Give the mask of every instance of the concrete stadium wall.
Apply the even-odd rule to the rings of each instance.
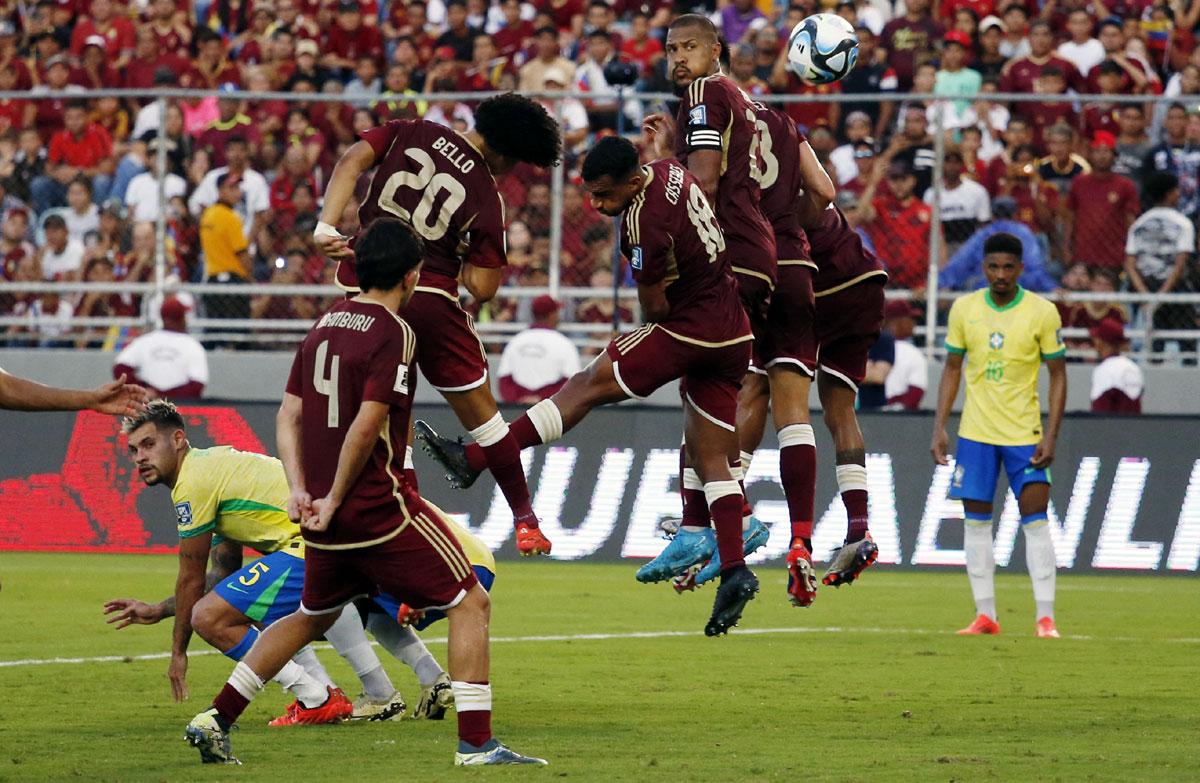
[[[1059,565],[1063,570],[1195,574],[1200,561],[1200,418],[1145,416],[1132,428],[1128,420],[1087,416],[1068,416],[1055,457],[1050,517]],[[0,411],[0,431],[8,448],[0,449],[0,550],[168,552],[177,544],[175,511],[165,487],[145,488],[133,470],[116,418],[96,414],[28,414]],[[554,544],[554,558],[619,561],[654,556],[665,543],[656,531],[659,520],[679,514],[677,479],[681,416],[643,405],[596,411],[555,446],[523,452],[537,513]],[[962,566],[962,505],[946,498],[955,466],[934,467],[928,451],[932,418],[928,413],[863,415],[872,529],[887,567],[922,568]],[[467,492],[454,491],[442,480],[442,471],[418,451],[416,465],[423,494],[473,530],[503,558],[514,558],[511,513],[490,477],[484,476]],[[255,452],[273,451],[275,403],[181,406],[194,446],[224,444]],[[769,543],[753,560],[778,563],[791,537],[786,504],[779,486],[779,450],[770,433],[752,463],[746,485],[755,514],[773,530]],[[823,426],[816,427],[819,457],[814,554],[824,560],[841,544],[847,522],[832,470],[832,447]],[[997,497],[996,560],[1001,567],[1024,567],[1016,504],[1002,483]],[[445,405],[421,405],[415,413],[450,435],[463,431]]]
[[[209,354],[211,380],[206,395],[210,399],[244,401],[277,401],[282,393],[293,357],[288,352],[214,351]],[[0,366],[9,372],[50,384],[71,387],[88,387],[110,377],[114,354],[97,351],[0,349]],[[1145,367],[1146,386],[1142,407],[1145,413],[1200,415],[1200,368]],[[1089,397],[1092,365],[1069,364],[1067,411],[1088,411],[1090,406]],[[935,407],[937,382],[941,372],[941,363],[936,363],[930,368],[929,386],[921,407],[930,411]],[[673,407],[678,405],[679,396],[673,386],[658,390],[645,404]],[[440,396],[426,382],[418,385],[417,399],[419,403],[440,401]],[[1044,404],[1048,385],[1047,375],[1043,371],[1040,378],[1041,395]],[[498,366],[498,356],[491,356],[492,367]],[[812,406],[820,407],[814,390]],[[961,395],[955,409],[961,409]]]

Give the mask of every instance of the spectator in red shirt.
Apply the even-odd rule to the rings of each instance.
[[[32,207],[39,214],[53,206],[64,204],[68,183],[77,176],[86,176],[92,181],[93,201],[100,204],[107,196],[114,167],[112,156],[112,139],[104,129],[88,120],[87,102],[80,100],[69,103],[64,114],[64,129],[52,137],[47,158],[47,174],[35,178],[31,184]]]
[[[90,7],[91,15],[77,22],[72,30],[70,52],[78,58],[83,53],[87,40],[93,36],[98,35],[106,41],[106,51],[111,67],[119,71],[124,68],[132,57],[135,44],[135,30],[129,19],[115,14],[112,0],[92,0]]]
[[[473,91],[489,91],[497,89],[503,74],[512,72],[509,59],[498,53],[491,35],[481,34],[474,38],[472,62],[459,77],[457,89],[468,92]]]
[[[139,26],[139,31],[146,28],[154,35],[160,52],[173,54],[178,57],[187,57],[193,34],[187,15],[179,13],[175,0],[152,0],[150,7],[150,18],[147,24]]]
[[[535,28],[531,22],[521,18],[522,3],[518,0],[504,0],[501,6],[505,21],[503,26],[492,35],[499,55],[509,58],[510,62],[517,62],[517,55],[527,47],[535,32]]]
[[[885,25],[880,36],[880,43],[887,52],[888,62],[898,77],[900,90],[905,91],[911,88],[918,53],[934,52],[934,43],[944,34],[944,28],[930,16],[930,0],[910,0],[907,4],[906,16],[893,19]]]
[[[99,89],[119,87],[122,79],[119,71],[107,65],[106,41],[101,35],[93,35],[86,40],[80,65],[73,73],[71,77],[71,82],[87,89]]]
[[[220,86],[221,97],[217,99],[218,115],[197,138],[197,147],[207,150],[213,167],[226,166],[225,148],[227,140],[233,136],[241,137],[249,144],[251,157],[257,157],[261,136],[258,128],[252,119],[241,111],[242,100],[232,97],[226,97],[227,94],[237,92],[237,84],[227,83]]]
[[[656,38],[651,35],[650,17],[646,12],[638,11],[633,14],[631,25],[630,36],[621,44],[620,51],[623,60],[636,63],[640,66],[643,77],[648,76],[664,53],[662,43]]]
[[[220,35],[207,28],[198,28],[195,36],[197,53],[190,69],[181,76],[180,86],[185,88],[214,90],[224,83],[240,84],[240,72],[235,64],[228,60],[224,43]]]
[[[10,20],[0,20],[0,71],[11,71],[14,77],[15,89],[20,90],[28,90],[33,86],[30,71],[22,59],[17,46],[18,42],[17,28]]]
[[[1121,106],[1113,103],[1089,103],[1084,108],[1080,123],[1080,130],[1085,138],[1092,138],[1100,130],[1116,135],[1120,133],[1120,114]],[[1110,60],[1106,60],[1098,65],[1099,71],[1098,84],[1101,95],[1118,95],[1124,72],[1120,66]]]
[[[1110,132],[1097,132],[1091,142],[1091,172],[1078,175],[1071,182],[1065,215],[1066,234],[1071,238],[1072,261],[1084,261],[1091,266],[1120,270],[1125,262],[1124,245],[1128,230],[1140,211],[1140,202],[1136,186],[1130,179],[1111,171],[1115,160],[1116,137]]]
[[[1127,56],[1125,52],[1127,39],[1120,19],[1110,17],[1100,23],[1097,36],[1105,51],[1105,58],[1114,62],[1125,71],[1119,91],[1124,94],[1142,93],[1152,91],[1152,87],[1159,84],[1157,77],[1145,63]],[[1099,91],[1100,63],[1091,69],[1087,75],[1085,90],[1094,93]]]
[[[371,25],[364,25],[362,13],[358,2],[345,2],[338,3],[336,23],[330,31],[326,53],[322,60],[322,65],[334,70],[343,79],[348,78],[353,71],[359,58],[365,56],[373,57],[377,64],[382,64],[384,54],[382,37],[378,27]]]
[[[1075,110],[1069,101],[1064,100],[1067,84],[1064,72],[1055,66],[1047,66],[1035,81],[1034,91],[1040,95],[1048,96],[1046,101],[1021,103],[1023,116],[1030,120],[1034,146],[1040,150],[1046,150],[1046,131],[1059,124],[1075,127],[1078,122]]]
[[[914,171],[904,163],[893,161],[887,168],[887,185],[891,192],[890,196],[875,196],[880,178],[876,172],[859,203],[855,218],[856,224],[864,227],[875,248],[875,253],[887,266],[890,286],[920,291],[926,288],[930,246],[932,208],[916,196],[915,191],[917,180]]]

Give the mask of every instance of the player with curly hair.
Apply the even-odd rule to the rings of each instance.
[[[417,335],[417,362],[426,378],[443,396],[487,456],[487,465],[513,511],[518,550],[524,555],[550,554],[551,542],[541,533],[520,460],[520,450],[502,417],[488,382],[487,354],[473,328],[472,319],[459,305],[458,280],[480,304],[495,297],[506,261],[503,206],[494,180],[522,162],[542,167],[557,166],[562,151],[559,126],[540,104],[511,92],[483,101],[475,111],[476,128],[463,134],[428,121],[396,120],[366,131],[338,162],[325,193],[321,219],[313,233],[318,249],[338,262],[337,283],[350,293],[359,291],[354,264],[353,240],[341,235],[336,228],[360,176],[375,167],[368,193],[359,210],[359,225],[365,227],[378,217],[399,217],[424,241],[424,262],[416,292],[401,314]]]

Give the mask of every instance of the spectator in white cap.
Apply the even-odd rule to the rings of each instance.
[[[581,366],[579,352],[573,343],[557,330],[560,304],[548,295],[541,295],[533,300],[531,307],[533,320],[528,328],[514,336],[502,353],[498,370],[500,400],[507,403],[532,404],[551,397]]]
[[[547,100],[543,101],[547,108],[559,121],[562,126],[564,150],[574,154],[583,153],[583,147],[590,130],[587,112],[582,102],[575,98],[568,97],[560,100]],[[542,88],[547,91],[562,91],[570,89],[570,79],[567,72],[554,65],[544,71]]]
[[[859,176],[859,168],[855,158],[856,143],[871,136],[872,124],[870,116],[864,111],[853,111],[846,116],[843,135],[847,141],[834,149],[830,154],[830,160],[836,169],[838,185],[843,185]]]
[[[1117,318],[1105,318],[1089,330],[1093,345],[1100,361],[1093,372],[1090,396],[1092,413],[1141,414],[1141,399],[1144,388],[1144,378],[1140,367],[1120,352],[1127,341],[1123,325]]]
[[[127,377],[133,383],[147,388],[154,396],[175,399],[195,399],[201,397],[210,376],[204,347],[187,333],[186,318],[190,307],[178,298],[169,297],[164,300],[160,310],[163,325],[161,329],[142,335],[135,339],[117,355],[113,369],[113,378]]]

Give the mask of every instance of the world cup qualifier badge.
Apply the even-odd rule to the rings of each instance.
[[[689,115],[688,125],[699,126],[707,125],[706,107],[702,105],[691,108]]]
[[[188,527],[192,522],[192,512],[190,502],[181,502],[174,505],[179,527]]]
[[[642,248],[639,246],[634,246],[631,250],[631,268],[635,270],[641,270],[643,266],[643,257]]]

